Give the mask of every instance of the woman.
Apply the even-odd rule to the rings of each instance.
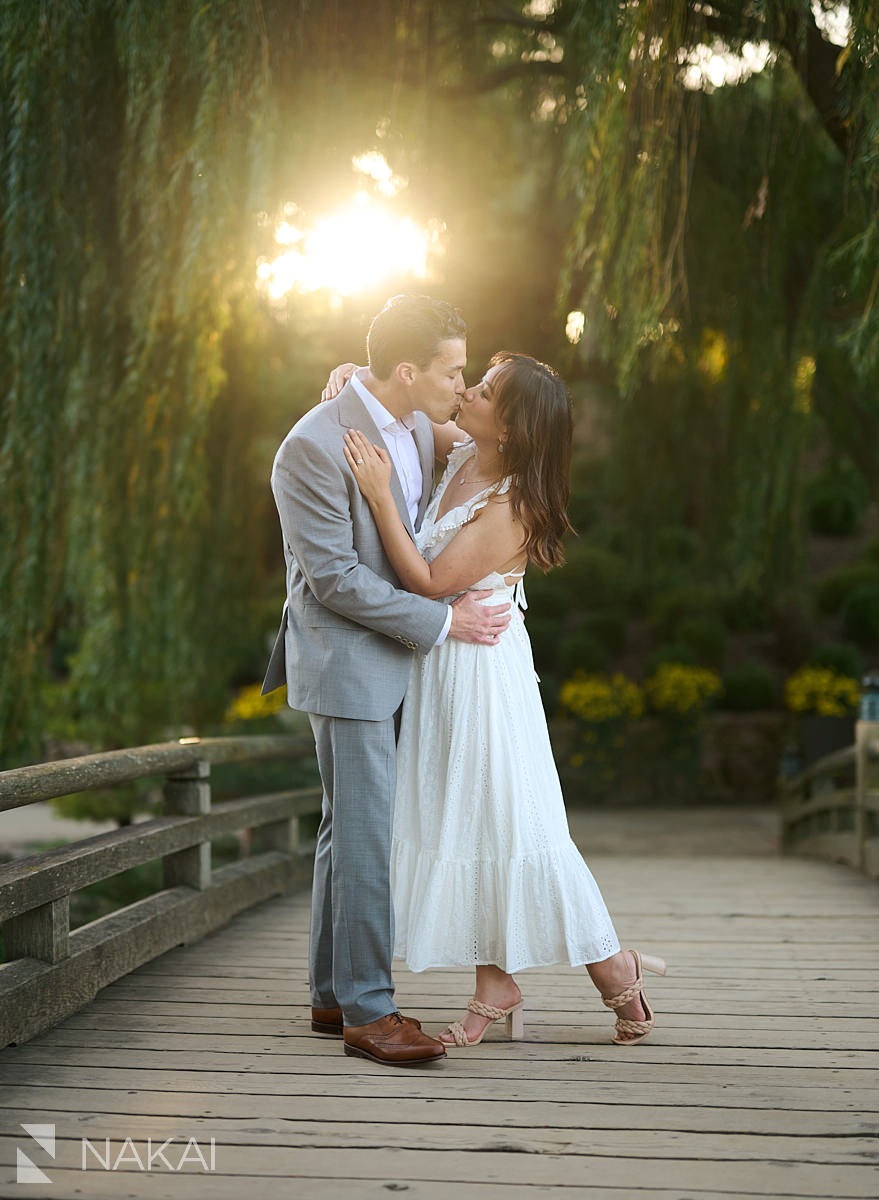
[[[642,967],[664,975],[665,962],[633,951],[622,952],[598,887],[570,837],[524,622],[515,618],[493,647],[449,641],[413,662],[398,747],[398,775],[391,872],[397,928],[395,950],[415,972],[432,967],[474,965],[477,984],[466,1015],[439,1036],[448,1045],[478,1045],[491,1021],[506,1019],[508,1034],[521,1038],[523,1001],[513,971],[563,961],[586,966],[606,1005],[618,1011],[614,1042],[631,1046],[648,1035],[655,1020],[642,990]],[[448,597],[468,589],[491,589],[487,604],[511,600],[525,608],[522,578],[530,561],[545,570],[562,563],[572,437],[571,405],[563,382],[551,368],[523,354],[495,354],[483,379],[465,393],[455,424],[435,428],[437,458],[447,457],[446,468],[413,544],[390,493],[390,457],[356,430],[346,434],[346,458],[374,514],[386,552],[404,588],[429,597]]]

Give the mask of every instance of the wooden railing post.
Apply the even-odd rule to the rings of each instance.
[[[262,853],[273,850],[296,856],[299,851],[299,821],[298,816],[290,819],[267,823],[257,828],[252,831],[251,847],[253,852]]]
[[[204,815],[209,813],[211,808],[210,763],[200,759],[184,772],[167,777],[164,788],[164,810],[166,815],[173,816]],[[163,861],[163,883],[166,888],[184,885],[201,891],[207,889],[211,882],[211,844],[207,841],[166,856]]]
[[[879,734],[879,722],[860,720],[855,725],[855,810],[854,823],[856,844],[857,864],[860,870],[867,870],[866,844],[869,837],[873,836],[874,831],[870,828],[870,817],[868,813],[867,793],[873,782],[873,768],[871,758],[872,747]]]
[[[66,895],[41,905],[3,922],[3,956],[8,961],[21,958],[33,958],[49,963],[58,963],[69,956],[69,896]]]

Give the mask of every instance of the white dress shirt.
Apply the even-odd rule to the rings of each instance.
[[[414,415],[410,413],[401,418],[395,418],[367,388],[360,377],[360,372],[354,372],[350,381],[380,432],[401,485],[413,529],[415,525],[423,487],[423,475],[417,446],[412,432],[415,424]],[[448,634],[452,619],[452,610],[449,606],[445,624],[435,645],[443,644]]]

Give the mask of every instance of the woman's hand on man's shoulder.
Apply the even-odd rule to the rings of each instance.
[[[358,367],[356,363],[343,363],[338,365],[331,371],[326,384],[321,394],[321,403],[336,398]]]

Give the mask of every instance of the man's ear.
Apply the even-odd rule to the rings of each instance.
[[[407,362],[402,362],[396,365],[394,373],[397,379],[405,386],[410,386],[414,383],[416,376],[416,368],[414,364]]]

